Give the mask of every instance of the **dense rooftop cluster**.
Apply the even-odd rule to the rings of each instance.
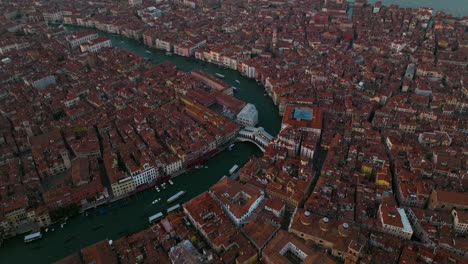
[[[183,168],[189,168],[234,138],[241,127],[229,118],[240,112],[245,104],[232,96],[232,88],[224,82],[201,71],[179,72],[172,63],[153,64],[132,53],[110,47],[109,40],[90,31],[67,34],[62,27],[49,27],[46,23],[61,23],[97,29],[143,41],[146,45],[183,56],[192,57],[235,70],[262,83],[283,117],[281,132],[265,149],[264,156],[251,158],[240,170],[239,182],[225,177],[206,192],[186,203],[182,212],[170,214],[159,223],[139,233],[118,239],[112,243],[100,242],[59,263],[99,262],[118,263],[152,262],[156,257],[159,263],[185,260],[189,263],[254,263],[260,259],[266,263],[465,263],[468,256],[467,131],[468,17],[457,18],[428,8],[409,9],[356,0],[351,10],[343,0],[275,1],[155,1],[101,2],[56,1],[14,1],[3,4],[1,55],[1,152],[0,227],[9,235],[20,233],[31,225],[46,226],[50,224],[49,210],[108,196],[119,197],[136,191]],[[103,187],[98,164],[103,164],[109,184]],[[227,112],[219,113],[209,108],[216,104],[223,105]]]

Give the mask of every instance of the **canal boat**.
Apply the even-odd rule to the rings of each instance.
[[[165,53],[166,56],[171,56],[174,54],[172,53],[168,51],[168,52]]]
[[[144,51],[151,54],[152,52],[148,50]]]
[[[240,167],[236,164],[229,170],[229,174],[231,174],[231,175],[235,173],[239,168]]]
[[[219,73],[215,73],[216,76],[222,78],[226,77],[225,76]]]
[[[167,212],[168,214],[172,212],[181,208],[180,204],[177,204],[167,209]]]
[[[160,198],[156,198],[154,201],[152,201],[153,206],[155,204],[161,200]]]
[[[229,150],[233,150],[231,149],[236,145],[234,143],[232,144],[228,147]]]
[[[173,185],[174,184],[172,180],[169,180],[170,185]]]
[[[195,168],[197,169],[201,169],[205,167],[202,165],[196,165]]]
[[[163,216],[164,215],[160,212],[158,213],[153,215],[148,218],[148,221],[150,224],[162,218]]]
[[[179,192],[172,196],[166,201],[169,203],[171,203],[177,200],[183,196],[186,192],[184,191],[179,191]]]
[[[27,243],[37,240],[41,239],[42,237],[42,236],[41,232],[36,232],[25,236],[24,238],[24,242]]]
[[[240,81],[236,79],[235,82],[239,83],[240,85]]]

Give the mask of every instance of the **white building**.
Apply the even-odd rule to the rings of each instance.
[[[172,44],[168,41],[165,41],[158,38],[155,41],[155,47],[159,49],[166,50],[164,51],[170,52],[172,48],[171,45]]]
[[[3,42],[1,43],[0,44],[0,54],[3,55],[10,51],[15,50],[19,50],[24,49],[30,46],[31,44],[28,42],[23,42],[19,43],[15,42],[11,42],[5,43],[7,42]]]
[[[464,234],[468,233],[468,213],[463,211],[456,211],[454,208],[451,213],[453,217],[453,224],[455,231],[456,232],[460,234]]]
[[[249,64],[243,63],[242,64],[242,70],[241,72],[245,75],[250,78],[255,78],[256,72],[256,68],[248,65]]]
[[[386,233],[402,239],[410,240],[413,234],[413,230],[404,209],[391,206],[385,206],[379,205],[378,217],[380,221],[382,231]]]
[[[166,159],[165,161],[161,162],[158,161],[158,165],[162,167],[165,174],[168,175],[169,175],[175,172],[182,170],[183,163],[181,159],[174,155]]]
[[[101,49],[105,47],[112,47],[111,40],[106,37],[104,37],[102,36],[95,39],[93,39],[85,43],[80,45],[80,48],[81,52],[87,52],[85,51],[93,52],[97,52]]]
[[[63,21],[63,17],[66,16],[71,16],[72,14],[72,12],[71,11],[67,11],[63,10],[65,11],[58,11],[44,12],[43,15],[45,22],[57,23]]]
[[[71,48],[75,48],[79,46],[84,43],[94,39],[98,38],[98,34],[94,32],[90,31],[82,31],[75,34],[73,34],[69,40],[69,45],[70,43]]]
[[[244,126],[250,126],[254,127],[258,122],[258,112],[254,104],[249,103],[238,113],[237,118],[238,123]]]
[[[238,63],[237,59],[229,57],[230,56],[222,56],[221,59],[224,66],[231,69],[236,70],[237,70]]]
[[[152,182],[156,180],[159,174],[157,168],[153,166],[151,166],[147,163],[145,163],[141,169],[136,171],[131,172],[131,176],[136,186],[138,186]]]

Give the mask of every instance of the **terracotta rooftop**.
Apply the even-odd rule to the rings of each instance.
[[[396,207],[383,205],[380,208],[381,215],[383,224],[390,225],[396,227],[403,228],[403,223],[402,223],[400,215]]]
[[[87,247],[81,250],[85,263],[106,264],[116,264],[118,263],[117,258],[115,254],[112,250],[107,240],[103,240],[93,245]]]
[[[268,221],[256,221],[252,221],[243,227],[244,234],[254,243],[254,245],[258,250],[262,248],[272,237],[281,227],[274,225]]]
[[[436,200],[442,202],[467,206],[468,206],[468,194],[464,193],[452,192],[440,190],[433,190]]]
[[[354,223],[350,221],[337,220],[324,217],[317,214],[308,212],[303,209],[298,209],[294,215],[289,230],[291,232],[295,232],[302,233],[315,238],[333,243],[333,248],[345,252],[347,249],[351,241],[359,241],[360,229],[354,226]]]
[[[261,195],[261,191],[249,185],[245,185],[228,177],[225,177],[217,183],[210,188],[210,192],[212,192],[223,204],[227,206],[234,215],[239,218],[245,214],[246,214],[253,204]]]
[[[316,251],[308,247],[305,242],[292,234],[289,233],[284,230],[280,230],[277,234],[272,240],[266,247],[263,251],[262,257],[265,263],[278,264],[291,264],[290,260],[280,253],[283,248],[288,247],[292,245],[291,247],[295,247],[301,251],[305,254],[305,258],[300,262],[303,264],[325,264],[338,263],[327,256],[322,250]]]

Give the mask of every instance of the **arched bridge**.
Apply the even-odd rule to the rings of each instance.
[[[246,141],[254,143],[258,147],[264,152],[268,145],[273,142],[274,137],[269,134],[265,131],[263,127],[255,128],[257,127],[245,127],[245,128],[241,130],[238,134],[237,139],[237,141],[244,142]]]

